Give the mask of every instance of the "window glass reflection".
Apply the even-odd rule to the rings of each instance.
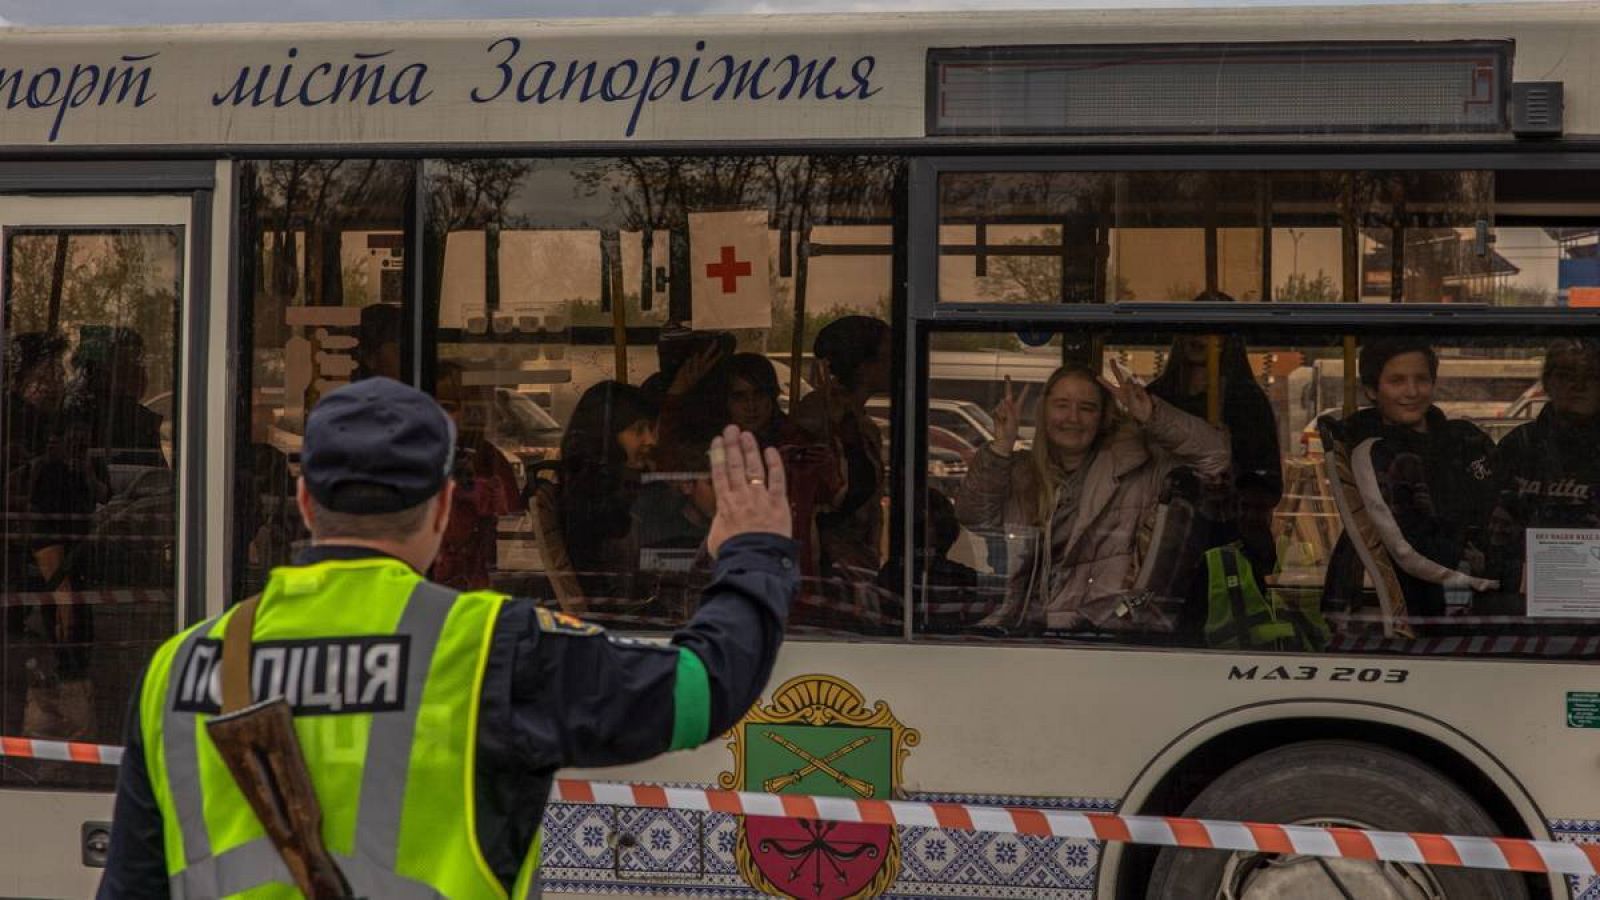
[[[109,230],[7,230],[3,334],[7,335],[0,435],[0,541],[5,547],[0,573],[4,628],[0,633],[0,734],[113,744],[121,740],[128,686],[175,624],[177,521],[174,443],[177,396],[177,320],[182,264],[180,228]],[[10,758],[0,765],[0,785],[53,788],[110,788],[115,773],[104,768]]]
[[[514,483],[518,502],[476,505],[471,571],[497,589],[537,597],[618,628],[668,627],[683,620],[711,569],[702,545],[714,508],[704,450],[724,425],[735,422],[781,452],[788,467],[805,588],[791,620],[795,628],[874,633],[899,630],[898,592],[882,574],[890,551],[887,506],[892,372],[893,200],[901,169],[896,161],[862,157],[698,157],[567,160],[442,161],[428,165],[429,251],[440,264],[425,271],[438,397],[474,390],[484,417],[477,460],[492,456],[494,495]],[[472,473],[480,489],[485,469]]]
[[[1557,239],[1507,234],[1503,242],[1495,232],[1500,209],[1515,210],[1524,185],[1514,180],[1505,191],[1497,190],[1495,173],[1477,171],[1221,172],[1220,171],[945,173],[940,176],[940,300],[965,303],[1098,303],[1205,300],[1222,296],[1244,302],[1390,302],[1513,305],[1551,304],[1555,294],[1536,290],[1556,259],[1538,260],[1539,252],[1563,255]]]
[[[1030,348],[1010,335],[951,333],[931,339],[931,405],[951,405],[946,389],[993,410],[994,439],[972,449],[968,470],[958,479],[929,478],[924,534],[913,576],[918,631],[975,638],[1038,636],[1224,648],[1337,651],[1561,653],[1600,622],[1600,611],[1560,596],[1562,574],[1529,575],[1529,553],[1563,553],[1536,529],[1558,529],[1575,545],[1600,547],[1600,470],[1590,471],[1600,407],[1600,344],[1593,338],[1451,338],[1373,335],[1355,341],[1349,368],[1342,338],[1329,343],[1187,333],[1174,336],[1063,334],[1061,344]],[[1145,384],[1152,399],[1148,415],[1114,392],[1123,379]],[[1081,357],[1061,348],[1092,347]],[[989,359],[986,379],[975,361]]]
[[[307,536],[294,501],[299,449],[306,415],[324,393],[350,381],[377,375],[404,379],[406,257],[404,231],[406,201],[414,167],[402,163],[367,160],[287,160],[245,164],[243,182],[241,277],[249,338],[247,386],[238,415],[249,431],[240,435],[234,467],[233,597],[242,598],[260,591],[272,566],[287,564]]]

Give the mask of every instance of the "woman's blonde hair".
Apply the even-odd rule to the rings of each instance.
[[[1115,399],[1093,370],[1081,365],[1065,365],[1054,371],[1045,383],[1035,402],[1035,436],[1030,453],[1030,467],[1034,487],[1036,525],[1044,526],[1050,521],[1056,500],[1054,486],[1065,477],[1066,473],[1052,449],[1045,427],[1048,398],[1058,383],[1070,377],[1083,379],[1096,388],[1102,405],[1100,422],[1090,449],[1090,457],[1099,449],[1100,444],[1117,425]]]

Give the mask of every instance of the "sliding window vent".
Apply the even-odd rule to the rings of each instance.
[[[1036,46],[935,49],[929,52],[928,131],[935,135],[1025,135],[1486,133],[1508,131],[1507,107],[1513,45],[1505,40],[1477,42]]]

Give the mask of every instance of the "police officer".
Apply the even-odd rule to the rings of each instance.
[[[709,456],[718,505],[707,542],[717,567],[697,615],[664,646],[615,638],[595,626],[490,592],[454,593],[422,578],[438,550],[452,503],[453,424],[431,397],[387,378],[372,378],[328,393],[308,418],[297,501],[314,541],[294,565],[274,571],[255,612],[252,677],[256,697],[286,697],[323,813],[323,839],[360,896],[517,897],[536,889],[537,832],[556,769],[639,762],[670,750],[696,747],[731,727],[757,698],[769,678],[797,581],[783,469],[774,449],[762,456],[752,435],[731,427],[712,442]],[[115,805],[115,825],[100,897],[224,896],[277,882],[265,896],[293,896],[292,880],[199,724],[218,710],[217,657],[230,611],[175,636],[157,652],[135,692]]]

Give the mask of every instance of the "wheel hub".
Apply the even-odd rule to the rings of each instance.
[[[1219,900],[1373,900],[1443,900],[1444,894],[1428,868],[1411,864],[1235,851],[1225,867],[1218,893]],[[1315,819],[1291,823],[1296,825],[1372,829],[1369,824],[1342,820]]]

